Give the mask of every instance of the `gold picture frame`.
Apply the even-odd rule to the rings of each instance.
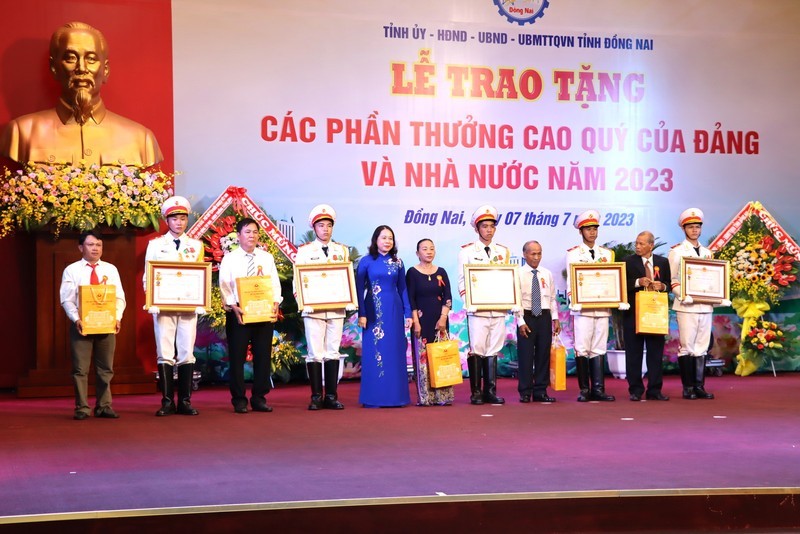
[[[521,307],[521,295],[517,265],[507,264],[464,264],[465,296],[465,306],[480,311],[505,311]]]
[[[624,262],[611,262],[609,263],[574,263],[570,265],[571,298],[572,304],[580,304],[584,309],[601,308],[618,308],[621,303],[627,303],[626,267]]]
[[[717,304],[724,300],[730,300],[730,263],[726,260],[720,260],[689,257],[683,256],[681,260],[681,293],[680,297],[691,296],[694,302]]]
[[[182,262],[148,261],[146,267],[146,309],[155,306],[161,311],[186,312],[194,312],[197,307],[210,308],[211,296],[211,262]]]
[[[358,301],[355,286],[355,280],[352,261],[332,263],[294,265],[294,275],[296,295],[299,311],[308,306],[317,311],[343,309],[349,306],[357,306]]]

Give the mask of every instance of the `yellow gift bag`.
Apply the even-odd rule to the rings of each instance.
[[[459,349],[457,340],[449,339],[440,339],[438,332],[435,341],[426,345],[426,349],[430,383],[432,388],[440,388],[462,383],[463,382]]]
[[[84,335],[95,334],[113,334],[116,330],[116,289],[114,285],[102,284],[98,285],[82,285],[78,287],[78,309]]]
[[[641,291],[636,294],[635,311],[635,330],[636,334],[646,334],[667,335],[669,332],[669,313],[668,296],[666,292],[646,291]]]
[[[559,391],[566,390],[566,349],[560,339],[560,336],[556,334],[553,337],[550,353],[550,385],[554,390]]]

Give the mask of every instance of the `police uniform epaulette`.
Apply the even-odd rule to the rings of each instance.
[[[570,252],[574,250],[579,248],[580,246],[581,245],[576,245],[569,249],[567,249],[567,252]]]
[[[307,242],[309,243],[304,243],[299,246],[298,248],[302,248],[307,246],[313,243],[311,242]]]
[[[461,248],[465,248],[470,246],[474,244],[474,242],[469,242],[471,243],[467,243],[461,246]]]
[[[603,246],[600,246],[596,247],[602,250],[606,250],[608,251],[612,250],[608,248]]]
[[[674,245],[670,248],[673,249],[679,247],[679,246],[683,244],[681,243],[679,243]]]
[[[504,248],[508,250],[510,248],[506,246],[499,243],[494,243],[496,246]]]

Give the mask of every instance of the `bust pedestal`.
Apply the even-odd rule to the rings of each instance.
[[[78,231],[63,229],[57,241],[49,231],[35,232],[35,287],[30,288],[30,298],[35,298],[36,322],[35,362],[25,375],[18,380],[17,392],[19,397],[70,396],[74,394],[71,376],[72,363],[69,340],[69,320],[60,304],[59,291],[63,271],[66,266],[80,258],[77,242]],[[97,228],[103,238],[103,260],[115,265],[119,271],[127,302],[116,344],[112,393],[118,394],[135,393],[153,393],[157,390],[152,373],[147,373],[138,358],[136,349],[137,341],[135,321],[135,297],[141,290],[141,280],[137,279],[136,234],[132,229],[121,229]],[[90,395],[94,395],[94,369],[89,373]]]

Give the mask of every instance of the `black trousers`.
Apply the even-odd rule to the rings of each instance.
[[[647,388],[646,392],[651,394],[660,393],[663,385],[663,355],[665,344],[665,335],[635,334],[635,324],[631,322],[625,324],[625,345],[626,375],[629,393],[642,396],[645,392],[642,375],[643,350],[646,346],[647,378]]]
[[[550,380],[550,351],[552,343],[552,320],[550,310],[542,310],[541,316],[536,317],[526,310],[523,316],[525,323],[531,331],[526,338],[518,334],[517,339],[518,363],[519,367],[518,372],[519,381],[518,388],[520,395],[544,395]]]
[[[242,325],[238,323],[235,313],[231,311],[226,313],[226,333],[228,342],[229,364],[229,384],[231,395],[231,401],[234,406],[246,406],[247,402],[244,377],[244,365],[246,360],[248,344],[252,346],[253,362],[253,380],[251,396],[251,401],[264,401],[266,394],[271,390],[271,382],[270,378],[272,345],[274,322],[264,322]]]

